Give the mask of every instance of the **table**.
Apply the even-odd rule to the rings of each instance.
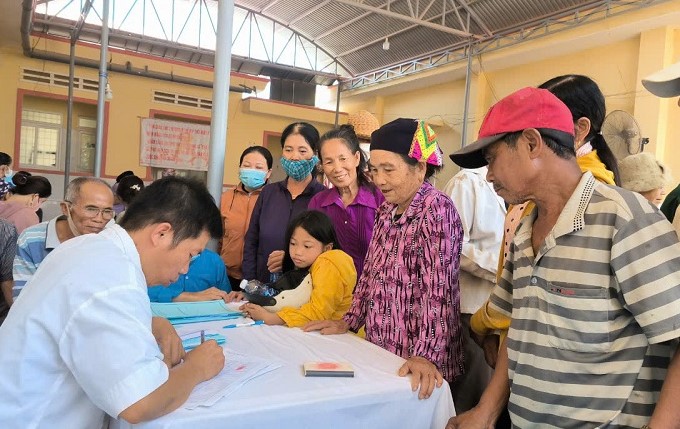
[[[283,363],[282,367],[250,381],[232,395],[223,398],[211,407],[201,407],[191,410],[181,408],[156,420],[133,426],[124,421],[111,421],[111,429],[141,428],[146,429],[191,429],[244,428],[251,429],[352,428],[389,429],[402,428],[415,429],[422,428],[443,429],[448,419],[455,414],[451,392],[446,381],[427,400],[419,400],[416,392],[411,391],[409,377],[398,377],[397,370],[405,360],[352,334],[324,336],[316,332],[306,333],[297,328],[266,325],[224,329],[225,322],[206,322],[178,328],[180,333],[198,329],[211,329],[220,331],[227,339],[225,348],[267,359],[277,359]],[[302,364],[309,361],[346,361],[354,365],[355,378],[303,377]]]

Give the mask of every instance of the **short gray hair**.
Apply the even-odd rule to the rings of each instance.
[[[107,182],[102,179],[94,177],[77,177],[71,181],[68,185],[66,189],[65,197],[65,201],[73,203],[77,202],[80,196],[80,192],[83,185],[87,183],[99,183],[105,185],[109,190],[111,187]]]

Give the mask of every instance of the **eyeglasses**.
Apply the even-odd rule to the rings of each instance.
[[[108,220],[112,219],[115,213],[113,209],[107,208],[101,209],[95,206],[78,206],[83,210],[86,217],[90,218],[94,218],[101,214],[103,219]],[[73,206],[77,206],[77,205],[69,201],[65,201]]]

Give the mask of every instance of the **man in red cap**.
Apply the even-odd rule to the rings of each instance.
[[[637,194],[597,182],[590,172],[582,173],[575,160],[572,115],[566,106],[547,90],[526,87],[497,102],[486,115],[477,141],[450,156],[460,167],[473,168],[488,164],[487,178],[499,195],[512,205],[532,200],[537,207],[520,222],[499,282],[489,300],[493,309],[513,319],[507,338],[502,344],[492,381],[475,408],[450,420],[446,428],[492,428],[506,401],[515,427],[603,428],[632,427],[667,428],[680,422],[680,409],[673,403],[672,390],[680,387],[680,358],[668,342],[680,336],[680,245],[668,222],[653,206]]]

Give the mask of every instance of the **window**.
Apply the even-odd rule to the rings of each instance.
[[[53,113],[28,110],[24,110],[22,114],[22,120],[20,144],[20,165],[23,167],[57,169],[59,161],[59,150],[61,139],[61,126],[62,120],[61,115]]]
[[[96,119],[92,118],[80,117],[78,121],[78,125],[77,134],[77,138],[72,143],[77,150],[72,150],[71,165],[71,169],[75,171],[84,172],[94,172],[96,136]]]
[[[22,118],[20,142],[20,167],[32,169],[53,170],[57,171],[65,169],[66,149],[66,136],[65,117],[62,113],[29,109],[22,109]],[[72,129],[72,137],[69,170],[73,172],[90,173],[94,171],[96,131],[96,119],[86,116],[77,116],[77,126]]]

